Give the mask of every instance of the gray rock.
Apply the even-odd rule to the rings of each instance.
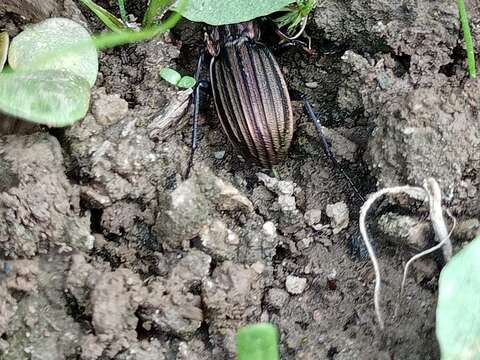
[[[94,100],[92,106],[92,111],[95,118],[101,125],[108,126],[113,124],[121,120],[127,115],[128,111],[128,103],[117,94],[109,95],[106,94],[104,88],[103,91],[99,91]]]
[[[307,285],[307,279],[291,275],[288,275],[286,279],[285,284],[286,288],[289,293],[293,295],[297,295],[303,293]]]
[[[427,237],[429,232],[430,232],[431,226],[429,222],[411,216],[401,215],[392,213],[388,213],[380,216],[378,220],[378,226],[380,231],[387,236],[389,240],[399,245],[406,245],[414,248],[418,250],[422,249],[427,245],[428,241]]]
[[[326,212],[327,216],[331,219],[331,225],[333,229],[333,233],[336,234],[343,230],[347,228],[349,223],[349,212],[347,204],[344,202],[340,202],[333,204],[328,204],[326,208]]]
[[[319,224],[321,222],[321,218],[322,212],[320,209],[313,209],[306,211],[304,215],[305,223],[306,221],[307,225],[312,226]]]

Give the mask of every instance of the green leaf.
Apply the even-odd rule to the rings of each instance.
[[[0,111],[25,120],[54,127],[63,127],[71,124],[85,116],[89,108],[90,92],[90,85],[85,79],[70,72],[58,70],[42,70],[29,73],[25,72],[5,74],[0,74]]]
[[[185,88],[191,88],[196,84],[196,80],[193,77],[189,76],[183,76],[179,82],[177,84],[178,87]]]
[[[173,0],[150,0],[148,6],[147,10],[145,12],[142,24],[144,28],[145,27],[149,27],[152,25],[155,18],[161,11],[165,9],[173,3]]]
[[[7,32],[3,32],[1,33],[0,34],[0,73],[1,73],[6,62],[8,53],[9,43],[9,36]]]
[[[127,14],[125,7],[125,0],[118,0],[118,4],[121,18],[124,23],[125,25],[128,21]]]
[[[160,71],[160,76],[165,80],[171,84],[177,86],[180,81],[182,77],[181,76],[177,71],[170,68],[162,68]]]
[[[237,360],[279,360],[278,339],[278,333],[276,328],[270,324],[256,324],[243,327],[238,332],[236,337],[237,351]]]
[[[294,0],[207,0],[189,0],[187,7],[185,11],[180,11],[183,16],[192,21],[206,23],[212,25],[220,25],[237,23],[268,15],[274,12],[281,10],[286,6],[296,1]]]
[[[96,4],[90,0],[80,0],[83,4],[91,10],[108,28],[114,32],[120,32],[127,28],[126,27],[123,22],[114,15],[102,7]]]
[[[475,51],[468,18],[468,14],[467,10],[465,6],[464,0],[457,0],[457,5],[458,7],[462,30],[463,33],[467,56],[467,67],[469,75],[472,79],[476,78],[476,70]]]
[[[51,18],[37,24],[30,26],[12,40],[8,56],[9,63],[14,71],[21,71],[44,70],[49,69],[70,71],[85,78],[92,87],[96,81],[98,70],[98,58],[95,45],[86,29],[80,25],[73,21],[65,18]],[[82,51],[64,51],[67,49],[75,49],[77,46]],[[47,57],[50,61],[41,61]]]
[[[436,333],[440,346],[442,360],[452,360],[456,359],[469,360],[480,360],[480,237],[477,237],[450,260],[441,272],[439,282],[439,292],[436,313]]]

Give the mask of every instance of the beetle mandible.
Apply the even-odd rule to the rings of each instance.
[[[359,197],[363,198],[351,179],[340,166],[323,131],[321,124],[306,96],[296,91],[289,91],[281,69],[272,52],[267,46],[260,42],[260,27],[256,21],[247,21],[242,23],[210,27],[206,37],[206,50],[211,58],[209,66],[210,83],[217,115],[224,131],[234,148],[238,149],[245,158],[250,159],[263,166],[269,168],[281,162],[287,155],[296,126],[291,103],[292,92],[296,100],[302,100],[307,114],[314,123],[321,140],[323,149],[328,157],[339,170]],[[209,87],[209,83],[204,80],[199,81],[201,71],[205,58],[205,50],[199,58],[195,75],[197,82],[193,95],[194,108],[193,113],[191,155],[187,171],[187,177],[193,164],[193,159],[197,144],[197,136],[200,94],[202,90]]]

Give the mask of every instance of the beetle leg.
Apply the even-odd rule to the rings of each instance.
[[[305,111],[314,124],[321,141],[324,152],[331,161],[333,163],[334,167],[338,169],[349,184],[357,196],[365,203],[365,198],[360,192],[355,184],[349,175],[345,171],[341,166],[335,155],[332,151],[331,141],[328,139],[323,130],[321,122],[319,118],[315,113],[312,105],[308,99],[306,95],[294,90],[290,90],[292,100],[299,100],[303,101]]]
[[[191,170],[193,166],[194,155],[198,144],[198,120],[200,108],[201,100],[201,96],[202,90],[208,91],[210,85],[207,80],[199,80],[204,62],[205,54],[203,51],[199,58],[196,69],[195,74],[196,85],[195,85],[192,97],[193,107],[192,123],[191,140],[191,151],[186,173],[185,176],[186,180],[190,176]]]
[[[311,48],[310,44],[308,44],[300,40],[294,39],[283,42],[282,42],[276,45],[272,48],[272,50],[276,55],[280,54],[284,51],[292,47],[296,47],[299,48],[305,52],[309,55],[312,55],[316,52]]]

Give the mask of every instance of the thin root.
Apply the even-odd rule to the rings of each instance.
[[[367,233],[366,224],[366,216],[368,211],[376,200],[382,196],[388,194],[392,194],[405,193],[412,197],[417,198],[428,199],[430,210],[430,217],[438,244],[437,245],[414,256],[408,261],[405,267],[401,287],[401,294],[402,294],[410,265],[416,260],[438,249],[443,248],[444,259],[447,261],[452,257],[452,245],[450,241],[450,236],[456,225],[456,220],[447,209],[446,213],[453,219],[453,227],[449,233],[443,214],[441,203],[441,191],[438,183],[434,178],[429,178],[424,183],[424,188],[408,186],[401,186],[383,189],[371,195],[361,208],[359,224],[361,233],[369,254],[370,259],[374,268],[375,276],[374,302],[375,312],[380,328],[384,330],[384,323],[380,307],[381,276],[377,259]]]
[[[293,36],[291,36],[291,37],[280,31],[279,34],[285,39],[290,41],[298,39],[304,32],[308,21],[308,17],[305,17],[302,21],[302,25],[300,30]]]
[[[454,230],[457,224],[456,218],[452,216],[448,209],[446,212],[452,220],[453,224],[451,229],[447,237],[446,237],[440,242],[436,245],[411,257],[406,264],[404,270],[401,287],[401,295],[403,295],[404,288],[408,273],[409,268],[412,263],[420,258],[433,252],[445,246],[451,245],[450,237]]]
[[[381,277],[379,265],[368,235],[366,225],[366,216],[369,210],[375,202],[376,200],[385,195],[390,194],[406,193],[413,197],[417,198],[420,194],[421,198],[425,198],[425,193],[424,188],[408,186],[397,186],[399,187],[394,187],[383,189],[371,195],[363,205],[361,208],[359,221],[360,231],[368,252],[371,261],[374,268],[375,276],[374,304],[377,320],[381,329],[384,330],[384,324],[380,306]]]

